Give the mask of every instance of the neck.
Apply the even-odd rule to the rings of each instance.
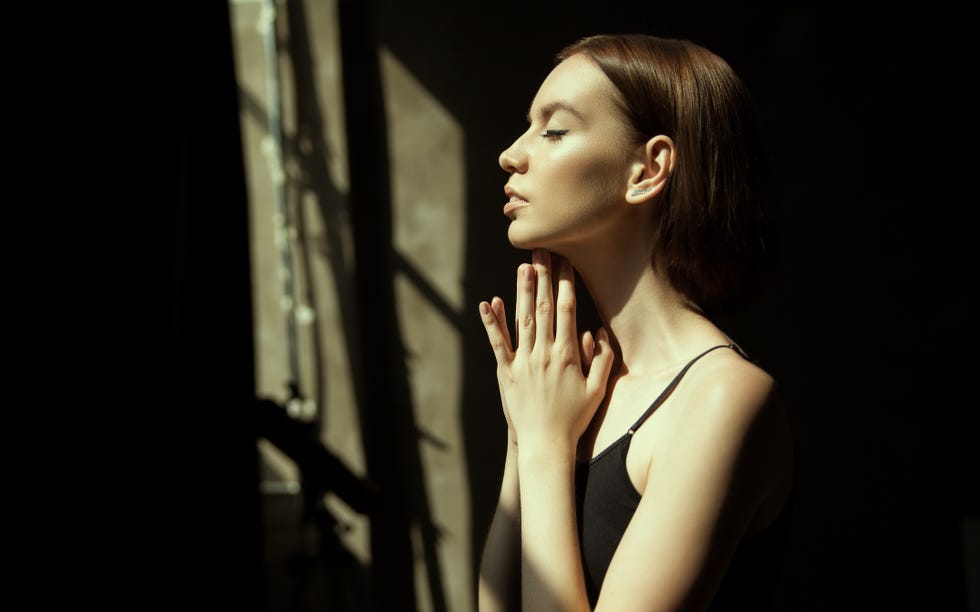
[[[594,302],[617,354],[613,376],[639,376],[654,375],[690,358],[696,352],[702,350],[710,344],[726,343],[730,340],[688,300],[674,288],[664,275],[654,268],[650,255],[650,242],[642,232],[620,232],[614,240],[577,244],[574,250],[564,253],[578,272]]]

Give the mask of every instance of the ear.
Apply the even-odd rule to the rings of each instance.
[[[649,201],[662,192],[673,169],[675,158],[675,149],[672,139],[664,135],[658,135],[647,141],[638,152],[638,157],[632,166],[626,196],[627,202],[634,204]]]

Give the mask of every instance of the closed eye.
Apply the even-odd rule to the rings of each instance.
[[[546,130],[542,137],[547,138],[559,140],[563,136],[568,133],[569,130],[566,129],[562,130],[548,129],[550,130]]]

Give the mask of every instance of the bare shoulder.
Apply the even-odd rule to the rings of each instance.
[[[713,422],[728,422],[753,421],[779,409],[778,387],[773,377],[765,370],[733,351],[718,351],[718,355],[711,355],[689,373],[691,379],[688,384],[685,403],[689,408],[684,411],[696,421],[707,419]]]
[[[790,438],[776,381],[769,373],[734,352],[718,350],[698,361],[686,374],[670,399],[657,430],[665,433],[647,438],[651,461],[646,464],[641,499],[610,564],[597,609],[703,609],[720,582],[741,539],[773,525],[787,501],[792,481]]]
[[[701,368],[693,368],[683,401],[684,409],[674,438],[678,441],[684,440],[693,445],[701,444],[729,448],[733,459],[737,457],[745,469],[741,477],[756,481],[757,485],[768,490],[784,488],[792,470],[792,437],[785,405],[782,399],[779,386],[771,374],[733,351],[719,352],[715,359],[705,359]]]

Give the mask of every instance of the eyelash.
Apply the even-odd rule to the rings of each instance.
[[[560,140],[563,135],[567,134],[568,130],[546,130],[542,137],[556,140]]]

